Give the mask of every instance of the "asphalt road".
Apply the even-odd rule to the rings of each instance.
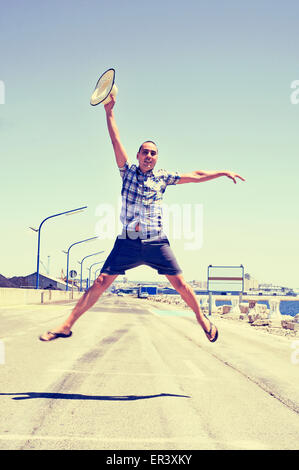
[[[38,335],[60,324],[73,305],[64,304],[0,308],[0,346],[5,353],[0,362],[0,449],[107,449],[111,450],[196,449],[298,449],[299,421],[299,364],[296,360],[295,344],[292,340],[257,331],[248,325],[219,318],[214,319],[219,329],[219,341],[210,344],[191,313],[181,313],[146,300],[127,297],[105,296],[76,323],[71,338],[45,343],[38,340]]]

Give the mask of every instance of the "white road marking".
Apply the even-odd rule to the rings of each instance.
[[[156,316],[160,317],[176,317],[181,318],[183,317],[194,318],[194,314],[192,311],[177,309],[172,309],[166,310],[151,307],[147,308],[148,311]]]

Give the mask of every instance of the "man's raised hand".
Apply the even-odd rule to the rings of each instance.
[[[110,97],[110,101],[106,104],[104,106],[106,113],[107,113],[111,112],[114,106],[116,101],[115,97],[111,94]]]
[[[227,171],[226,173],[225,171],[225,176],[229,177],[228,178],[232,179],[235,184],[237,183],[237,178],[242,179],[240,180],[245,181],[245,179],[238,174],[235,174],[237,173]]]

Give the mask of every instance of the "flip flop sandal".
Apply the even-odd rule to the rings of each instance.
[[[61,333],[48,331],[47,334],[49,334],[53,335],[53,337],[49,339],[45,339],[41,336],[38,338],[42,341],[47,342],[54,340],[58,338],[67,338],[73,335],[71,330],[69,334],[67,334]]]
[[[218,338],[218,330],[216,326],[208,319],[206,315],[204,315],[207,320],[209,321],[210,325],[210,329],[211,330],[207,331],[204,330],[206,335],[210,342],[215,342]],[[211,337],[213,325],[216,329],[216,332],[214,337],[212,340]]]

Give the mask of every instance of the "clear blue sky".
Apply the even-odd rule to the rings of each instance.
[[[29,0],[2,3],[0,23],[0,79],[5,85],[5,104],[0,104],[1,200],[1,228],[0,273],[6,276],[23,275],[36,271],[37,237],[27,226],[36,226],[49,215],[87,205],[86,213],[59,217],[46,223],[42,230],[41,257],[45,265],[50,255],[51,275],[57,276],[67,263],[63,252],[73,242],[93,236],[98,219],[96,208],[111,203],[116,210],[121,183],[107,131],[103,107],[90,107],[89,100],[99,74],[114,66],[119,90],[115,113],[123,144],[133,162],[140,142],[147,139],[156,141],[159,148],[158,168],[187,172],[198,169],[217,170],[228,169],[240,173],[247,181],[236,185],[226,178],[204,183],[169,187],[165,196],[165,204],[203,205],[203,246],[196,250],[185,250],[186,239],[172,240],[171,226],[169,236],[186,279],[206,279],[207,265],[244,265],[246,271],[261,282],[299,287],[298,148],[299,105],[290,104],[291,82],[299,79],[298,20],[299,4],[295,1],[183,1],[154,0],[150,2],[115,0],[112,4],[102,1],[57,0],[44,2]],[[112,248],[113,240],[103,239],[72,248],[71,267],[78,269],[77,261],[87,254],[104,249],[104,259]],[[158,280],[158,276],[147,267],[128,272],[128,279]]]

